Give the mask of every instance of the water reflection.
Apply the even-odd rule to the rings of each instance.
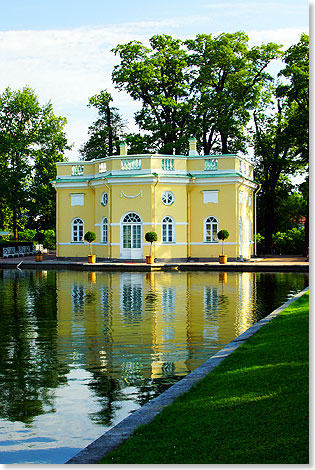
[[[285,301],[288,297],[308,285],[308,276],[303,274],[261,273],[125,273],[28,271],[0,270],[2,309],[2,320],[0,324],[0,431],[0,463],[62,463],[103,432],[198,366],[232,339]]]
[[[54,411],[54,389],[65,382],[69,367],[59,361],[57,352],[56,283],[55,273],[36,273],[30,272],[21,274],[14,271],[0,272],[2,284],[1,294],[2,308],[0,327],[0,338],[1,342],[0,355],[0,377],[1,381],[0,394],[0,416],[30,425],[36,415]]]

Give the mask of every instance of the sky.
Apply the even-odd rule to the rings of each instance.
[[[312,20],[313,4],[309,13],[309,3],[305,0],[189,0],[159,0],[155,2],[143,0],[0,0],[0,94],[8,87],[15,90],[30,85],[42,104],[51,101],[55,114],[67,118],[66,130],[68,141],[74,147],[65,154],[70,161],[78,160],[80,155],[78,150],[88,138],[88,128],[98,116],[96,110],[87,106],[89,97],[105,89],[112,93],[113,103],[128,122],[130,131],[136,131],[132,116],[139,107],[139,102],[135,102],[126,94],[115,89],[111,81],[111,73],[118,60],[110,50],[117,45],[136,40],[146,43],[154,34],[168,34],[181,39],[193,38],[200,33],[216,35],[225,32],[244,31],[249,37],[251,46],[269,42],[281,43],[285,49],[298,42],[301,34],[309,32],[309,15]]]

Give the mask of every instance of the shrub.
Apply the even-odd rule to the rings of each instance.
[[[302,255],[304,250],[305,229],[300,230],[296,228],[292,228],[286,232],[278,232],[272,235],[273,245],[275,250],[277,254],[298,254]]]
[[[51,230],[45,230],[44,233],[45,236],[43,244],[44,244],[45,248],[47,248],[53,250],[56,248],[56,235],[54,230],[50,229]]]
[[[150,250],[150,256],[152,256],[152,243],[157,241],[158,240],[158,236],[156,232],[152,231],[145,233],[145,239],[146,241],[151,243]]]
[[[90,255],[92,255],[92,242],[96,240],[96,234],[94,232],[90,231],[88,231],[84,236],[84,240],[88,242],[90,247]]]
[[[223,254],[223,244],[224,240],[228,238],[229,236],[229,232],[226,230],[223,229],[218,232],[217,236],[219,240],[222,240],[222,256]]]
[[[23,241],[34,241],[35,239],[36,234],[36,230],[30,229],[26,229],[23,231],[19,231],[18,234],[18,240]]]

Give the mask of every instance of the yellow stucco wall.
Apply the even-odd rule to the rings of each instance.
[[[136,213],[141,218],[141,250],[136,253],[142,258],[149,254],[151,245],[144,240],[145,232],[155,230],[159,240],[155,243],[154,254],[156,258],[217,258],[221,250],[221,242],[205,242],[205,220],[209,217],[214,217],[218,223],[218,230],[225,229],[231,234],[224,244],[224,252],[231,258],[243,257],[248,258],[253,254],[254,206],[254,192],[257,185],[247,178],[253,173],[249,163],[235,156],[210,156],[218,160],[217,171],[204,171],[205,160],[208,156],[200,157],[141,155],[134,156],[124,155],[93,162],[82,162],[57,164],[57,177],[54,183],[57,194],[57,257],[87,257],[89,250],[88,243],[72,241],[71,223],[76,217],[84,220],[84,234],[89,230],[96,233],[96,240],[93,244],[94,253],[100,258],[122,259],[122,220],[127,213]],[[173,242],[162,242],[162,219],[167,216],[172,218],[174,238]],[[141,167],[124,171],[120,160],[141,161]],[[106,244],[101,242],[101,223],[105,216],[108,223],[108,239]],[[174,171],[164,171],[161,166],[163,159],[174,160]],[[169,190],[175,199],[171,205],[165,205],[162,201],[162,194]],[[211,203],[204,196],[204,192],[218,194]],[[104,207],[101,203],[103,193],[107,193],[108,201]],[[74,195],[81,195],[80,205],[74,205]],[[73,166],[81,167],[80,174],[73,175]],[[244,177],[240,176],[239,170],[244,171]]]

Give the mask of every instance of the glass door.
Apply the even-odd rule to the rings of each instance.
[[[121,259],[142,259],[142,225],[140,217],[134,213],[130,213],[125,216],[122,223],[121,238]]]

